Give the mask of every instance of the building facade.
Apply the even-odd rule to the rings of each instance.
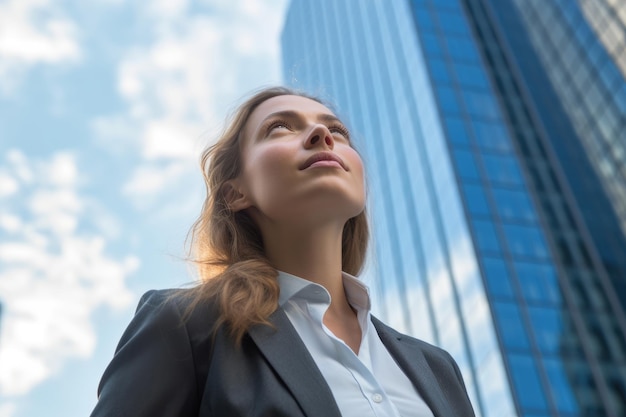
[[[528,2],[536,15],[551,7],[553,17],[570,7],[586,19],[585,0],[366,0],[291,0],[282,36],[284,83],[331,100],[350,127],[368,168],[369,206],[373,229],[372,281],[378,313],[395,328],[446,348],[458,362],[478,416],[626,416],[626,323],[622,306],[626,267],[618,254],[625,247],[619,184],[614,184],[625,165],[617,159],[624,113],[621,102],[601,89],[602,104],[575,109],[571,83],[553,81],[564,73],[576,71],[566,63],[552,61],[561,44],[545,53],[537,50],[546,44],[545,29],[525,7]],[[585,24],[624,81],[615,57],[621,50],[608,48],[589,19]],[[596,60],[588,56],[590,72],[581,88],[601,83]],[[612,114],[608,129],[594,116]],[[620,91],[618,81],[613,81],[611,92]],[[606,136],[584,136],[592,131]],[[602,148],[593,154],[588,146]]]

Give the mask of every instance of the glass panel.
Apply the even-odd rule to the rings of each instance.
[[[496,188],[492,188],[492,193],[498,214],[502,220],[508,220],[535,221],[536,219],[534,210],[530,200],[527,194],[521,190],[503,189]]]
[[[502,302],[494,302],[494,313],[503,342],[506,348],[520,350],[530,350],[527,334],[523,324],[518,306],[514,303]]]
[[[437,12],[438,21],[439,25],[444,33],[448,33],[455,34],[463,36],[470,36],[471,34],[468,27],[463,15],[456,13],[450,13],[446,11],[441,10]]]
[[[457,170],[459,176],[463,178],[470,179],[479,180],[479,175],[477,169],[476,163],[472,152],[468,150],[458,149],[453,150],[453,154]]]
[[[473,65],[459,62],[455,62],[453,66],[456,77],[459,83],[464,86],[474,87],[480,89],[488,89],[489,85],[488,81],[484,74],[482,68],[477,65]]]
[[[502,259],[498,258],[482,257],[482,264],[483,267],[488,289],[493,296],[505,298],[513,298],[513,292],[508,271],[504,262]]]
[[[461,7],[458,1],[459,0],[435,0],[434,3],[435,8],[441,10],[445,8],[451,11],[457,10],[460,14],[462,12]]]
[[[565,334],[560,311],[552,308],[529,307],[528,310],[532,330],[535,336],[535,340],[540,350],[545,354],[559,354],[563,346],[568,342],[562,339],[569,337],[576,337],[575,334]],[[573,332],[574,329],[569,330]]]
[[[431,76],[434,80],[442,82],[447,84],[451,84],[450,72],[445,61],[437,59],[429,59],[428,62],[429,67]]]
[[[494,226],[490,221],[484,220],[475,220],[472,222],[474,229],[475,237],[479,250],[483,253],[500,253],[501,251],[499,240],[496,234]]]
[[[445,123],[448,139],[451,143],[463,145],[469,145],[469,140],[466,129],[465,130],[465,125],[462,119],[454,117],[445,117]]]
[[[485,168],[486,174],[490,182],[511,185],[523,186],[524,183],[523,178],[516,161],[514,158],[506,155],[483,155],[483,164]]]
[[[504,232],[510,253],[517,256],[528,257],[533,257],[541,259],[547,259],[549,255],[544,239],[540,230],[534,227],[529,226],[513,225],[504,224],[503,227]]]
[[[448,51],[451,57],[462,60],[473,62],[480,62],[474,43],[466,39],[455,36],[450,36],[445,39]]]
[[[462,184],[462,188],[464,193],[465,200],[468,210],[471,214],[487,216],[490,215],[490,212],[488,203],[482,186],[477,184]]]
[[[532,357],[526,355],[510,354],[508,357],[510,364],[514,383],[518,398],[522,408],[536,410],[547,411],[547,404],[539,377],[536,365]]]
[[[442,52],[442,44],[441,44],[438,36],[431,34],[426,33],[422,33],[420,37],[421,41],[422,41],[422,45],[428,56],[429,55],[434,55],[441,56]]]
[[[462,92],[463,100],[467,113],[474,116],[490,119],[498,119],[499,113],[496,102],[490,94],[464,89]]]
[[[556,304],[561,304],[561,299],[559,286],[554,268],[547,264],[516,261],[513,264],[522,292],[523,297],[529,302]]]
[[[435,27],[433,17],[427,8],[423,7],[415,8],[415,15],[417,23],[418,30],[428,30],[432,31]]]
[[[492,123],[473,119],[472,123],[477,145],[480,149],[493,150],[506,152],[511,151],[510,141],[506,131],[502,125],[498,123]]]
[[[561,360],[555,359],[544,359],[544,365],[549,382],[551,395],[557,409],[561,413],[568,413],[575,414],[579,413],[579,408],[575,397],[572,391],[570,379],[571,377],[571,368],[569,371],[565,369]]]
[[[459,103],[454,89],[450,87],[444,86],[438,86],[436,87],[439,103],[444,113],[450,112],[455,113],[460,113],[459,107]]]

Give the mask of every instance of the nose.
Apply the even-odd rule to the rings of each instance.
[[[316,124],[309,133],[305,142],[304,146],[308,149],[319,146],[327,148],[331,150],[334,148],[334,140],[329,130],[325,125],[321,124]]]

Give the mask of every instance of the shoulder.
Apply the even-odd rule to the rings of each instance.
[[[210,305],[206,303],[195,303],[194,290],[152,290],[144,294],[140,299],[135,315],[122,335],[113,358],[105,370],[98,388],[99,399],[92,416],[127,415],[139,416],[160,415],[193,415],[199,403],[204,386],[211,353],[210,347],[213,324]],[[136,401],[137,398],[149,398],[153,401]]]
[[[187,289],[172,289],[150,290],[143,294],[139,301],[134,318],[129,327],[136,323],[140,325],[146,325],[146,322],[153,322],[164,331],[183,328],[190,338],[195,339],[198,333],[210,333],[217,316],[217,310],[213,302],[205,300],[197,300],[198,291],[195,287]]]

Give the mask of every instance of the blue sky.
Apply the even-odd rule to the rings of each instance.
[[[0,0],[0,299],[4,307],[0,321],[0,417],[73,416],[88,415],[96,401],[97,383],[142,293],[148,289],[180,286],[194,280],[194,269],[185,263],[184,238],[199,211],[204,191],[197,160],[200,150],[215,137],[226,114],[244,94],[258,87],[280,83],[279,36],[288,0],[150,0]]]

